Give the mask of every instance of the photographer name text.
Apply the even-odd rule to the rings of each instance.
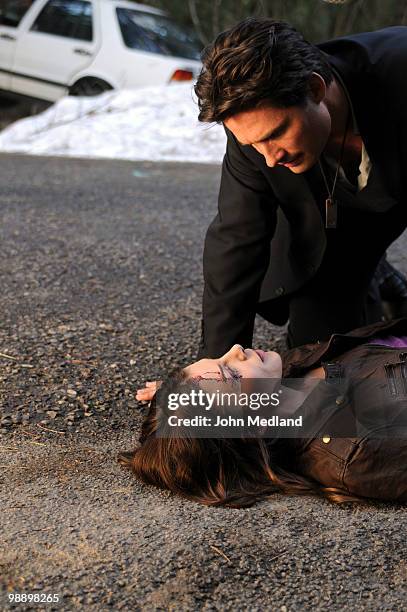
[[[168,425],[172,427],[261,427],[302,427],[302,415],[296,418],[282,418],[277,415],[273,415],[268,418],[262,417],[258,415],[247,415],[244,417],[235,417],[231,415],[224,417],[218,415],[214,418],[201,415],[197,415],[191,418],[184,418],[171,415],[168,419]]]

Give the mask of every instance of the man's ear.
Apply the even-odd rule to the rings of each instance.
[[[314,103],[318,104],[325,98],[326,94],[327,87],[325,81],[322,76],[315,72],[313,72],[309,79],[309,95]]]

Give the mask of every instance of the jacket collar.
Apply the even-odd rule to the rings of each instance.
[[[383,337],[389,335],[402,336],[407,335],[407,318],[402,318],[388,322],[380,322],[354,330],[346,334],[335,334],[331,335],[330,339],[324,342],[313,344],[309,344],[289,350],[282,355],[283,367],[283,377],[290,377],[303,374],[308,370],[318,366],[323,359],[330,360],[351,349],[370,340],[371,338],[379,336]]]
[[[399,198],[402,190],[402,183],[401,178],[397,126],[397,116],[390,116],[391,110],[388,100],[388,93],[385,89],[378,91],[379,75],[372,74],[374,69],[368,60],[364,59],[364,54],[355,52],[351,53],[341,45],[341,39],[317,45],[324,54],[329,63],[340,76],[352,101],[353,116],[372,163],[378,165],[383,171],[383,177],[388,192],[394,197]]]

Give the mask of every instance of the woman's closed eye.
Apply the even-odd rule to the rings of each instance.
[[[222,365],[224,366],[219,365],[220,370],[223,377],[223,380],[226,381],[227,377],[225,376],[225,372],[228,372],[230,376],[233,380],[238,380],[242,378],[242,376],[239,371],[233,368],[228,365]]]

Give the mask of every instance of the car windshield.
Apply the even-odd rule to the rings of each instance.
[[[125,45],[130,48],[137,49],[150,52],[196,60],[200,60],[200,51],[202,46],[196,36],[187,28],[183,28],[179,26],[168,17],[164,15],[157,15],[126,8],[117,8],[116,10],[121,31]]]

